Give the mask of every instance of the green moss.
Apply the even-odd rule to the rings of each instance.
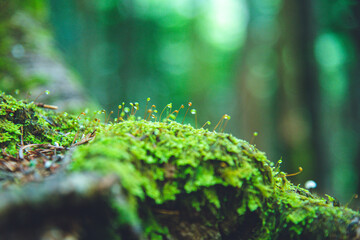
[[[194,229],[208,227],[202,233],[215,229],[225,239],[348,239],[351,234],[356,234],[357,227],[347,228],[354,217],[360,217],[359,213],[347,208],[334,206],[334,199],[330,197],[326,199],[314,196],[309,191],[294,185],[286,179],[286,174],[282,172],[269,161],[264,154],[247,142],[236,138],[230,134],[211,132],[204,129],[195,129],[189,125],[183,125],[172,121],[164,122],[137,121],[133,118],[116,124],[97,124],[97,137],[89,144],[79,146],[73,154],[73,162],[69,169],[73,171],[96,171],[104,174],[115,173],[119,176],[130,206],[125,209],[114,199],[113,206],[118,215],[118,221],[113,225],[119,227],[124,224],[142,222],[144,233],[151,239],[162,239],[173,236],[182,231],[190,231],[194,221],[199,223]],[[16,156],[23,137],[24,144],[41,143],[58,143],[64,146],[70,146],[77,132],[85,133],[93,130],[94,124],[88,119],[78,121],[76,117],[44,110],[31,103],[16,100],[10,96],[0,94],[0,145],[2,149]]]
[[[75,161],[72,166],[73,170],[82,169],[99,171],[106,173],[113,171],[118,173],[125,185],[133,194],[142,199],[147,195],[159,204],[169,199],[175,199],[177,194],[195,192],[203,188],[207,188],[218,184],[226,186],[230,185],[240,189],[244,183],[262,187],[262,191],[271,191],[266,187],[271,181],[258,170],[257,165],[267,165],[272,164],[264,158],[254,162],[248,152],[250,147],[246,142],[239,140],[228,134],[219,134],[202,129],[194,129],[188,125],[182,125],[175,122],[167,123],[156,123],[144,121],[126,121],[121,123],[104,127],[92,144],[80,147],[74,156]],[[171,183],[177,182],[178,186]]]
[[[58,114],[51,110],[49,111],[38,107],[33,103],[27,103],[23,101],[19,101],[12,97],[3,93],[0,93],[0,147],[9,154],[16,156],[23,138],[23,145],[32,144],[53,144],[57,143],[61,146],[67,147],[70,146],[79,127],[79,122],[76,117],[67,115],[66,113]]]
[[[118,173],[123,185],[133,199],[135,212],[140,206],[166,206],[170,203],[197,211],[201,211],[205,208],[210,210],[214,218],[220,221],[234,213],[238,213],[238,227],[247,222],[240,216],[254,216],[257,221],[255,239],[280,239],[284,236],[294,238],[305,236],[311,231],[318,232],[320,236],[327,238],[333,234],[346,234],[346,223],[337,228],[331,227],[331,222],[349,222],[357,213],[349,209],[334,207],[324,199],[313,196],[306,190],[295,186],[287,180],[284,173],[277,170],[264,154],[248,143],[229,134],[212,132],[202,129],[195,129],[189,125],[184,125],[174,122],[165,123],[129,120],[120,123],[104,126],[98,134],[95,141],[88,145],[80,146],[74,154],[74,161],[71,167],[72,171],[82,171],[87,170],[100,172],[106,174],[112,172]],[[227,216],[219,214],[227,211],[234,211]],[[320,222],[316,220],[319,216],[324,218]],[[154,229],[149,236],[156,235]],[[144,225],[148,228],[153,229],[150,225]],[[229,193],[236,197],[230,197]]]

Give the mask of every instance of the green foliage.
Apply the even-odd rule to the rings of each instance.
[[[38,35],[34,35],[34,28],[39,25],[39,22],[43,22],[47,13],[47,7],[45,1],[33,0],[29,0],[23,1],[16,0],[12,1],[8,1],[5,3],[1,3],[0,10],[0,89],[7,92],[13,91],[15,89],[19,89],[25,92],[34,86],[44,83],[44,80],[36,76],[25,76],[17,59],[22,57],[28,51],[34,48],[38,43],[34,43],[37,39],[41,39]],[[35,34],[45,34],[38,29]]]

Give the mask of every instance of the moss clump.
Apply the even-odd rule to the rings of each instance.
[[[32,144],[55,144],[56,141],[61,146],[67,147],[70,146],[79,127],[78,119],[65,113],[58,114],[51,110],[46,110],[36,106],[33,102],[29,103],[23,101],[19,101],[10,96],[0,92],[0,148],[8,154],[15,156],[17,155],[21,144],[21,138],[23,141],[23,145]]]
[[[97,124],[98,133],[96,139],[89,144],[79,146],[72,157],[71,171],[96,171],[104,174],[115,173],[119,176],[122,185],[126,192],[128,204],[119,204],[118,199],[113,199],[112,206],[118,217],[113,226],[118,230],[128,223],[132,225],[141,222],[146,236],[151,239],[332,239],[357,239],[360,226],[360,214],[350,209],[338,206],[330,196],[326,199],[314,196],[306,190],[292,184],[286,178],[286,174],[282,172],[269,161],[264,154],[245,141],[236,138],[229,134],[212,132],[202,129],[195,129],[189,125],[183,125],[166,119],[167,122],[153,122],[142,120],[135,121],[135,117],[131,116],[128,120],[114,124]],[[0,142],[2,162],[14,161],[20,162],[19,158],[9,156],[16,156],[21,144],[57,144],[71,147],[77,133],[93,132],[94,123],[88,119],[79,121],[77,117],[59,114],[39,108],[36,104],[15,100],[13,97],[0,93]]]
[[[333,206],[332,202],[312,195],[306,190],[291,184],[286,178],[285,173],[281,172],[259,151],[253,146],[228,134],[212,132],[173,122],[156,122],[128,120],[120,123],[103,126],[96,138],[91,144],[80,146],[74,154],[72,167],[73,171],[96,171],[106,174],[114,171],[120,178],[123,186],[127,190],[134,214],[141,218],[147,235],[152,239],[172,238],[185,239],[195,239],[199,237],[204,239],[344,239],[352,234],[346,231],[349,222],[360,214],[349,209]]]

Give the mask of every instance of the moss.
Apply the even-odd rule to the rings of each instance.
[[[126,209],[115,198],[112,202],[114,211],[118,213],[118,219],[114,226],[121,229],[124,224],[142,222],[144,234],[151,239],[301,239],[350,239],[356,235],[359,228],[359,213],[344,207],[339,207],[331,197],[323,198],[315,196],[305,189],[295,186],[287,180],[286,174],[273,165],[263,153],[247,142],[236,138],[230,134],[213,132],[203,129],[195,129],[189,125],[183,125],[173,121],[155,122],[131,119],[115,124],[97,124],[97,137],[89,144],[79,146],[72,155],[73,161],[70,167],[70,171],[95,171],[104,174],[117,173],[126,192],[128,204]],[[12,97],[1,93],[0,98],[0,147],[16,157],[22,138],[25,144],[59,143],[64,146],[70,146],[77,133],[86,133],[93,130],[94,124],[90,119],[80,120],[76,117],[44,110],[31,103],[16,100]]]
[[[31,144],[53,144],[57,143],[61,146],[67,147],[70,146],[80,125],[76,117],[65,114],[67,113],[58,114],[51,110],[46,110],[36,106],[33,102],[29,103],[23,101],[19,101],[10,96],[0,92],[0,147],[9,154],[15,156],[17,155],[22,138],[24,145]]]
[[[233,217],[233,227],[238,230],[222,228],[223,236],[230,237],[245,226],[251,218],[254,224],[247,236],[252,239],[303,239],[307,236],[315,236],[319,238],[341,238],[346,235],[346,226],[358,213],[342,207],[335,207],[325,199],[314,196],[306,190],[291,184],[286,178],[284,173],[277,170],[264,154],[248,143],[229,134],[212,132],[173,122],[166,123],[128,120],[120,123],[104,126],[91,144],[79,147],[74,154],[74,161],[71,168],[74,172],[87,170],[100,172],[104,174],[115,172],[119,176],[133,203],[133,210],[143,217],[144,227],[152,230],[147,233],[152,240],[159,230],[151,221],[145,219],[157,218],[153,209],[162,209],[164,215],[168,214],[169,208],[183,211],[204,213],[205,208],[208,215],[220,225]],[[174,227],[166,223],[161,225],[168,227],[170,235],[174,233]],[[148,214],[142,214],[146,205]],[[243,231],[240,236],[245,236],[247,231]],[[246,239],[238,236],[233,239]],[[163,231],[157,234],[163,236]]]

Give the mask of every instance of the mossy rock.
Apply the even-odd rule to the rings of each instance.
[[[16,152],[21,134],[19,130],[22,126],[30,133],[38,128],[25,125],[35,122],[47,130],[37,134],[32,134],[37,142],[55,142],[54,133],[61,132],[70,138],[61,142],[70,147],[82,142],[82,138],[76,139],[76,133],[85,134],[96,128],[97,132],[96,138],[88,144],[77,146],[71,157],[72,161],[67,171],[94,172],[106,175],[115,173],[119,178],[127,203],[119,205],[117,201],[112,201],[111,209],[117,216],[112,225],[112,231],[116,232],[124,225],[136,226],[140,223],[144,239],[151,239],[359,239],[360,225],[360,214],[348,208],[338,206],[330,196],[326,199],[315,196],[305,189],[294,185],[286,179],[286,174],[266,158],[265,154],[261,152],[254,146],[229,134],[213,132],[203,129],[198,129],[172,121],[154,122],[136,119],[131,115],[128,120],[117,123],[99,124],[89,119],[80,120],[73,116],[45,112],[34,104],[16,101],[12,98],[3,94],[1,100],[0,120],[13,126],[2,128],[2,135],[8,135],[7,140],[2,142]],[[63,124],[58,129],[43,118],[50,116]],[[23,121],[21,112],[31,113]],[[33,139],[24,137],[29,144]],[[5,110],[14,108],[11,112]]]

